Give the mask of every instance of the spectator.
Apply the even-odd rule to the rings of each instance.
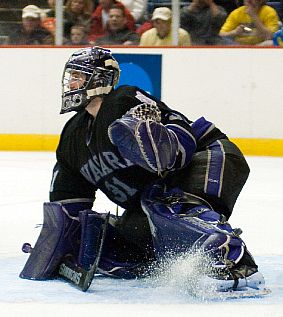
[[[99,45],[139,45],[139,38],[138,34],[133,31],[129,30],[127,26],[127,20],[125,12],[125,8],[115,5],[110,8],[109,13],[109,18],[107,26],[108,34],[104,36],[97,39],[96,44]]]
[[[41,25],[41,14],[42,12],[40,8],[34,5],[29,5],[24,7],[22,11],[22,23],[20,27],[13,30],[9,36],[9,44],[22,45],[44,45],[49,44],[49,40],[52,35],[45,29]]]
[[[109,12],[110,8],[114,5],[117,5],[122,7],[125,9],[125,13],[127,18],[127,26],[130,30],[134,31],[135,29],[135,21],[129,10],[125,7],[122,3],[115,0],[99,0],[99,4],[92,14],[92,18],[91,27],[89,35],[89,41],[94,44],[97,39],[98,38],[106,35],[107,31],[107,24],[109,17]]]
[[[215,4],[213,0],[193,0],[189,6],[183,8],[181,12],[181,27],[185,29],[191,36],[192,45],[223,45],[228,44],[228,40],[223,39],[219,36],[219,32],[227,16],[226,11],[222,7]]]
[[[272,45],[272,41],[273,35],[279,28],[279,18],[276,10],[269,6],[265,4],[266,0],[244,0],[244,5],[233,11],[229,15],[225,23],[222,27],[220,33],[221,36],[228,37],[232,38],[236,43],[243,45]]]
[[[66,41],[65,45],[69,45],[80,46],[88,45],[87,33],[85,27],[81,25],[75,25],[71,27],[70,38],[68,41]]]
[[[146,31],[141,35],[140,46],[168,46],[172,45],[172,41],[173,39],[171,27],[172,17],[172,13],[170,9],[166,7],[160,7],[155,9],[152,16],[153,28]],[[178,46],[186,46],[190,45],[190,37],[187,31],[179,27],[178,32]]]
[[[146,0],[120,0],[124,5],[130,12],[134,19],[136,23],[140,23],[143,22],[145,13],[146,13],[147,9],[148,1]]]
[[[64,12],[64,35],[68,38],[70,37],[70,33],[72,25],[83,25],[86,29],[88,33],[90,29],[91,20],[91,16],[93,7],[93,4],[91,0],[69,0],[66,2],[66,6]]]

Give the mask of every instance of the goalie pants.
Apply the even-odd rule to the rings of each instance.
[[[222,139],[214,142],[208,146],[202,151],[198,151],[193,155],[191,163],[185,168],[175,173],[166,180],[167,187],[172,188],[176,187],[181,189],[185,192],[204,199],[205,204],[224,215],[229,219],[236,201],[247,179],[250,171],[247,163],[243,155],[237,146],[227,139]]]

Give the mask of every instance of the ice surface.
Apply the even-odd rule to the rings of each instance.
[[[42,223],[42,202],[47,201],[51,172],[55,159],[54,153],[32,152],[0,152],[0,204],[1,208],[0,239],[0,316],[102,316],[152,316],[156,317],[171,316],[223,316],[230,315],[250,317],[255,316],[283,317],[283,205],[282,201],[283,183],[283,158],[247,157],[251,170],[251,175],[238,201],[230,221],[233,227],[241,227],[244,232],[242,236],[265,277],[267,286],[272,289],[272,294],[263,298],[225,301],[219,300],[213,301],[190,296],[184,289],[180,273],[169,275],[169,279],[163,279],[158,277],[139,281],[135,280],[129,281],[97,277],[87,293],[83,293],[63,281],[49,281],[43,282],[23,280],[18,277],[27,257],[21,250],[22,242],[34,244],[41,228],[36,225]],[[115,212],[115,206],[99,193],[95,206],[95,210]]]

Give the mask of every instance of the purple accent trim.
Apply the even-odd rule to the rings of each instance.
[[[225,154],[223,148],[220,143],[217,141],[212,144],[211,144],[210,148],[213,147],[213,150],[209,149],[209,155],[206,176],[204,192],[207,194],[215,196],[220,197],[222,186],[223,171],[224,167]]]
[[[200,139],[211,127],[211,126],[215,126],[210,122],[208,121],[203,117],[200,118],[196,120],[196,121],[192,123],[191,127],[192,127],[193,134],[195,135],[196,139]]]

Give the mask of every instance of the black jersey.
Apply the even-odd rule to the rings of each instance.
[[[57,158],[57,162],[54,169],[50,193],[50,200],[55,201],[76,198],[87,198],[95,200],[95,192],[98,188],[113,202],[126,209],[130,207],[139,206],[140,202],[140,195],[148,185],[157,180],[159,176],[136,165],[120,155],[118,148],[111,143],[108,134],[108,128],[111,123],[122,116],[133,107],[141,103],[154,100],[161,111],[163,124],[173,123],[179,125],[192,133],[191,122],[182,115],[170,109],[162,102],[136,87],[130,86],[121,86],[105,97],[102,103],[99,111],[95,119],[86,111],[82,111],[78,113],[67,122],[62,132],[59,145],[56,152]],[[219,138],[222,134],[216,133]]]

